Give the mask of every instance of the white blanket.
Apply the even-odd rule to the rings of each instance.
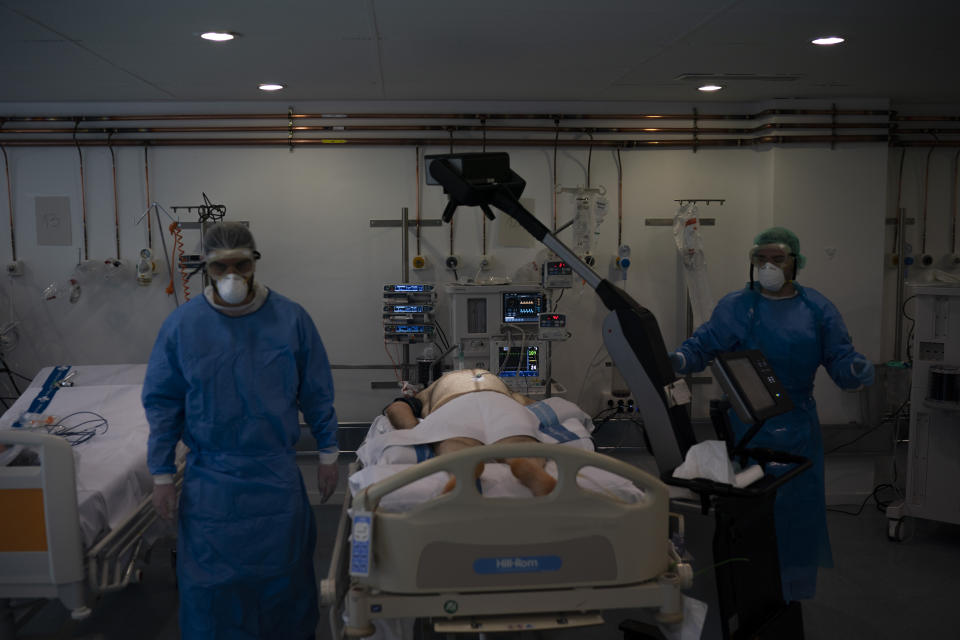
[[[509,436],[527,436],[543,442],[567,444],[588,450],[593,450],[590,434],[593,426],[589,417],[573,403],[560,398],[549,398],[525,407],[508,396],[495,392],[484,391],[464,395],[451,400],[419,422],[414,429],[395,430],[385,416],[379,416],[372,424],[366,440],[356,453],[364,466],[416,463],[433,456],[433,452],[429,445],[453,437],[468,437],[489,445]]]
[[[471,437],[485,444],[492,444],[505,437],[523,435],[548,443],[556,443],[594,451],[590,435],[593,425],[589,417],[573,403],[560,398],[550,398],[525,407],[505,395],[494,392],[476,392],[455,398],[422,420],[413,430],[395,430],[385,416],[378,416],[371,425],[366,440],[356,452],[364,468],[350,476],[349,485],[352,495],[375,483],[434,456],[430,444],[455,436]],[[383,497],[378,508],[390,512],[405,511],[441,494],[449,478],[447,472],[439,472],[407,485]],[[595,467],[585,467],[578,474],[577,482],[582,488],[630,503],[638,501],[643,493],[630,480]],[[481,494],[487,497],[531,498],[531,492],[514,477],[506,463],[487,463],[479,480]],[[548,459],[545,470],[557,478],[556,463]]]

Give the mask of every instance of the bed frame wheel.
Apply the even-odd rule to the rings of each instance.
[[[76,621],[83,620],[87,618],[91,615],[92,611],[89,607],[79,607],[75,609],[72,609],[70,614],[72,619]]]

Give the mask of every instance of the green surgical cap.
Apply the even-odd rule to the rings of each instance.
[[[797,269],[805,267],[806,257],[800,254],[799,238],[791,231],[783,227],[772,227],[763,231],[754,238],[754,245],[781,244],[789,248],[791,254],[795,256]]]

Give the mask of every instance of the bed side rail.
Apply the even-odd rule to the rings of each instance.
[[[79,525],[73,448],[60,437],[18,429],[1,429],[0,443],[33,447],[39,454],[40,466],[0,467],[0,509],[12,526],[4,526],[6,533],[0,535],[0,597],[7,592],[14,597],[56,597],[65,587],[81,585],[84,577],[83,547]],[[86,606],[82,588],[71,588],[71,596],[64,602],[69,609],[80,609]]]
[[[360,493],[355,501],[356,507],[373,511],[384,496],[406,485],[438,472],[445,471],[455,476],[457,480],[455,489],[441,500],[455,500],[460,503],[478,503],[488,500],[475,491],[463,489],[473,483],[475,466],[478,462],[495,459],[525,457],[548,458],[556,461],[558,469],[558,481],[553,493],[540,499],[568,500],[576,496],[595,495],[578,486],[576,478],[580,470],[587,466],[600,468],[628,479],[646,493],[639,504],[648,504],[653,501],[667,503],[668,491],[666,485],[656,477],[634,466],[608,456],[563,445],[542,443],[510,443],[468,448],[425,461],[370,486]]]

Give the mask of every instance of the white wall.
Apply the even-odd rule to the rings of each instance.
[[[872,358],[886,357],[878,321],[883,293],[883,242],[889,154],[883,144],[845,147],[673,150],[624,150],[623,242],[632,245],[634,262],[625,289],[658,317],[668,349],[683,339],[675,249],[670,228],[644,226],[644,219],[673,216],[678,198],[725,198],[726,204],[701,207],[701,216],[717,218],[717,225],[702,230],[715,297],[742,286],[748,276],[747,252],[758,229],[781,223],[796,230],[810,262],[800,278],[831,297],[844,315],[858,348]],[[249,220],[263,255],[256,275],[262,282],[303,304],[315,320],[334,364],[386,364],[378,305],[382,284],[400,280],[400,230],[369,227],[370,219],[399,218],[402,206],[416,213],[415,153],[413,148],[298,148],[294,153],[278,148],[203,148],[159,147],[150,149],[151,198],[165,206],[199,204],[201,191],[228,207],[228,219]],[[143,149],[117,148],[122,256],[131,263],[109,281],[99,263],[78,274],[84,291],[79,302],[41,301],[41,290],[52,281],[64,282],[74,274],[81,237],[79,171],[75,148],[9,148],[18,254],[27,267],[24,277],[0,279],[0,324],[7,319],[12,297],[19,322],[20,345],[6,356],[12,368],[32,377],[41,366],[57,363],[84,364],[146,361],[158,327],[175,303],[163,293],[169,279],[162,271],[148,288],[135,285],[131,262],[146,241],[144,228],[133,225],[145,208]],[[566,293],[559,308],[572,316],[574,339],[556,347],[554,375],[588,410],[599,409],[599,392],[609,384],[609,369],[599,365],[583,375],[600,342],[600,313],[595,296],[578,285]],[[114,255],[113,189],[108,150],[84,149],[90,257],[100,261]],[[369,420],[394,394],[389,391],[370,391],[370,381],[392,379],[392,371],[335,371],[340,420]],[[512,167],[529,182],[525,195],[535,200],[535,214],[550,225],[553,149],[510,150]],[[69,195],[73,220],[74,247],[37,247],[33,196]],[[611,212],[602,229],[599,266],[604,274],[616,246],[616,166],[611,151],[593,152],[591,184],[607,186]],[[480,210],[465,209],[456,214],[455,249],[467,263],[463,272],[473,276],[480,253]],[[497,222],[488,225],[488,252],[495,256],[495,273],[512,276],[537,257],[538,249],[502,248],[495,243]],[[857,402],[820,380],[817,391],[824,423],[858,420]],[[586,183],[586,149],[559,153],[559,182],[571,186]],[[435,266],[449,250],[449,228],[424,228],[421,249]],[[422,211],[425,218],[439,218],[445,200],[438,187],[422,187]],[[413,279],[440,282],[450,277],[444,270],[411,271]],[[573,197],[559,197],[560,223],[572,217]],[[11,259],[7,236],[0,233],[0,262]],[[0,220],[6,222],[6,198],[0,198]],[[155,228],[154,249],[163,253]],[[186,251],[195,249],[189,233]],[[835,247],[832,260],[824,251]]]

